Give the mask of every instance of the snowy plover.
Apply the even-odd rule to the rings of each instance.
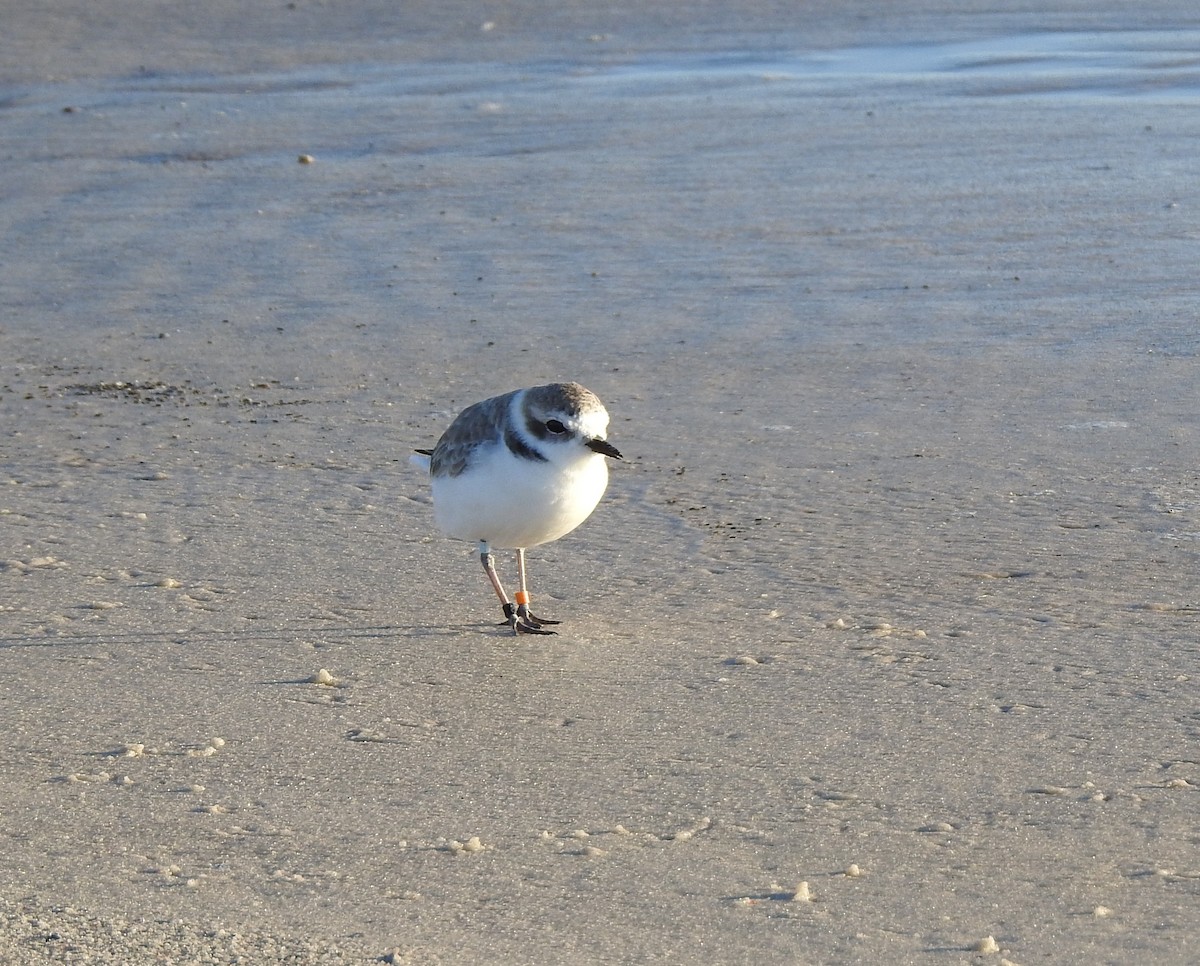
[[[559,622],[536,617],[530,612],[525,567],[525,549],[556,540],[577,527],[592,513],[608,483],[607,457],[622,459],[620,452],[605,439],[610,416],[597,396],[577,383],[558,383],[513,391],[472,405],[458,415],[432,450],[418,450],[412,461],[430,471],[435,520],[442,531],[458,539],[478,541],[481,563],[502,605],[507,623],[516,633],[553,634],[543,626]],[[515,549],[519,587],[513,604],[500,583],[491,555],[491,546]]]

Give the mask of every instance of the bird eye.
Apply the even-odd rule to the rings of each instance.
[[[545,424],[547,430],[554,435],[560,435],[566,433],[566,428],[563,423],[556,419],[550,419]]]

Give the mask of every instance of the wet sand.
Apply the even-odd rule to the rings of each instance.
[[[0,810],[0,960],[19,962],[707,962],[1191,962],[1200,892],[1197,554],[1200,549],[1195,310],[1197,19],[1181,5],[997,14],[923,4],[825,8],[512,5],[260,9],[221,4],[149,18],[120,2],[11,12],[1,40],[6,173],[0,216],[8,244],[0,270]],[[537,608],[565,622],[557,638],[508,638],[472,548],[434,532],[426,485],[406,460],[472,400],[563,377],[589,385],[613,414],[610,437],[626,455],[592,520],[529,558]]]

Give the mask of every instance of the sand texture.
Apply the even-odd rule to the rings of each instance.
[[[108,2],[9,5],[0,41],[4,170],[0,219],[0,963],[1195,963],[1200,940],[1200,428],[1197,423],[1198,21],[1187,5],[1054,4],[999,14],[967,4],[727,5],[407,4],[154,5]],[[435,532],[426,481],[407,461],[469,403],[519,386],[576,379],[604,399],[622,453],[601,506],[577,532],[529,554],[536,611],[564,621],[558,637],[510,638],[472,548]]]

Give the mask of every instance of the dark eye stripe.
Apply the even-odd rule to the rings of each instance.
[[[552,438],[557,434],[547,426],[550,424],[562,425],[558,420],[550,420],[544,421],[527,414],[525,420],[526,429],[531,437],[538,440],[546,440]]]

